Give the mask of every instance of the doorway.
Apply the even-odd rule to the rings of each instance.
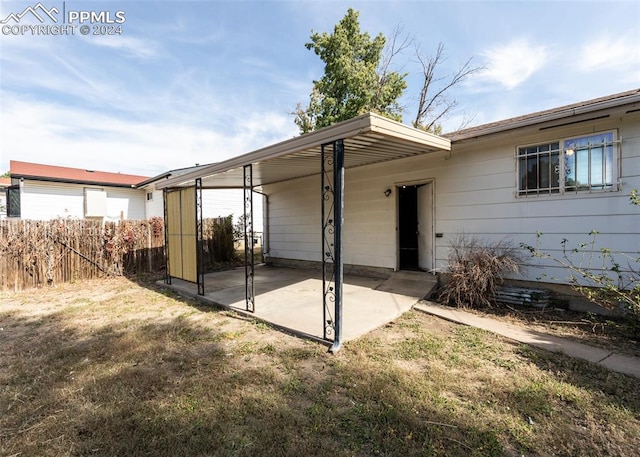
[[[433,226],[432,222],[433,204],[432,183],[425,183],[409,185],[401,185],[397,187],[398,195],[398,264],[399,270],[428,271],[433,268]]]

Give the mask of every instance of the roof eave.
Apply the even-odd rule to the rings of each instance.
[[[18,174],[13,174],[10,176],[14,179],[21,179],[33,181],[50,182],[71,184],[84,185],[101,186],[112,187],[131,188],[135,188],[135,184],[94,181],[75,180],[71,179],[57,178],[37,176]]]
[[[309,133],[232,158],[195,171],[166,179],[156,187],[161,188],[178,187],[196,179],[210,176],[239,168],[245,165],[257,163],[300,151],[315,148],[342,139],[346,139],[360,134],[375,133],[390,135],[402,140],[421,143],[431,149],[444,150],[450,150],[451,146],[449,139],[418,130],[406,125],[373,113],[367,113],[346,121]]]
[[[135,184],[136,189],[137,188],[143,188],[157,181],[170,177],[172,174],[171,172],[167,172],[162,174],[148,179],[139,183]]]
[[[576,117],[583,115],[614,108],[640,103],[640,91],[623,97],[601,101],[585,105],[572,107],[562,110],[530,117],[523,119],[518,119],[513,122],[505,122],[498,125],[489,125],[485,128],[480,127],[472,129],[468,131],[453,132],[445,136],[453,143],[466,140],[532,126],[554,121]]]
[[[180,186],[197,178],[222,173],[251,163],[255,163],[274,158],[296,151],[322,145],[351,135],[368,131],[370,124],[368,115],[362,115],[345,122],[283,141],[215,164],[205,168],[168,179],[162,183],[160,187],[167,187]]]

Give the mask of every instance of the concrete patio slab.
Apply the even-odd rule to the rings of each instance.
[[[197,299],[202,302],[218,306],[255,317],[303,336],[319,340],[323,339],[322,277],[320,271],[275,267],[260,265],[255,268],[254,274],[255,296],[255,313],[247,313],[245,302],[245,274],[244,267],[205,275],[204,296],[198,296],[196,284],[173,278],[170,285],[159,283],[180,293]],[[430,291],[433,284],[426,280],[422,286],[416,286],[417,278],[403,290],[400,283],[394,283],[389,291],[377,290],[387,279],[345,275],[343,290],[343,342],[350,341],[394,320],[413,306],[416,302]],[[333,317],[334,311],[332,304],[329,311]]]

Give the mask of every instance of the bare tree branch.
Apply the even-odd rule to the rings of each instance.
[[[461,83],[468,77],[483,70],[483,66],[472,66],[473,59],[469,58],[453,75],[436,78],[436,71],[444,59],[444,44],[440,42],[433,56],[425,57],[416,47],[416,56],[422,68],[423,84],[421,88],[415,119],[412,123],[414,127],[430,131],[434,129],[438,122],[449,114],[457,105],[457,101],[446,96],[450,90]],[[434,90],[440,81],[445,82]],[[472,119],[468,119],[467,125]]]
[[[379,77],[374,100],[375,101],[374,105],[377,105],[382,96],[382,91],[386,84],[389,74],[394,73],[389,70],[391,65],[395,58],[413,43],[413,38],[405,34],[401,26],[400,25],[396,25],[382,55],[378,69],[378,73]]]
[[[443,42],[440,42],[434,56],[429,57],[428,59],[421,54],[418,47],[416,47],[416,56],[422,67],[423,79],[423,84],[421,88],[417,111],[415,119],[412,124],[416,128],[422,125],[423,121],[431,106],[434,102],[433,98],[429,101],[426,99],[432,84],[436,68],[441,61],[444,48]]]
[[[415,40],[408,35],[405,35],[401,26],[397,25],[394,29],[393,33],[388,42],[381,59],[378,71],[379,74],[388,74],[390,66],[395,57],[410,46]]]
[[[474,120],[477,114],[473,113],[465,113],[467,112],[463,113],[463,118],[460,123],[456,129],[457,130],[461,130],[467,128]]]

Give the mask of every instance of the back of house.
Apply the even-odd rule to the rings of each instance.
[[[598,231],[597,246],[628,254],[635,259],[640,251],[640,211],[629,203],[631,190],[640,188],[640,90],[626,92],[446,134],[451,141],[451,150],[426,154],[360,167],[348,168],[345,173],[344,230],[344,261],[346,265],[386,271],[403,270],[445,271],[452,244],[467,239],[489,244],[506,240],[518,247],[521,243],[539,247],[554,256],[562,257],[563,240],[568,240],[566,247],[580,246],[592,239],[590,233]],[[273,263],[317,262],[322,258],[318,246],[320,235],[320,200],[317,195],[318,177],[309,177],[266,185],[263,190],[269,197],[269,261]],[[513,278],[523,281],[545,282],[547,286],[568,282],[570,272],[550,260],[528,257],[522,272]],[[353,151],[345,147],[345,162]]]
[[[631,191],[640,187],[640,89],[620,93],[466,129],[440,137],[370,113],[224,161],[157,182],[158,189],[176,190],[198,184],[203,188],[239,188],[245,190],[245,208],[253,208],[253,189],[259,189],[264,200],[265,260],[271,264],[298,267],[316,267],[337,261],[346,271],[385,275],[402,270],[445,272],[453,246],[466,240],[484,244],[509,241],[513,246],[536,246],[555,257],[562,257],[565,246],[585,246],[598,231],[597,245],[590,250],[592,260],[599,261],[600,246],[621,253],[617,260],[624,264],[625,254],[635,259],[640,251],[640,229],[638,208],[630,204]],[[515,280],[546,284],[569,284],[571,272],[548,259],[528,257]],[[345,245],[338,258],[333,256],[339,243]],[[603,266],[592,264],[596,272]]]

